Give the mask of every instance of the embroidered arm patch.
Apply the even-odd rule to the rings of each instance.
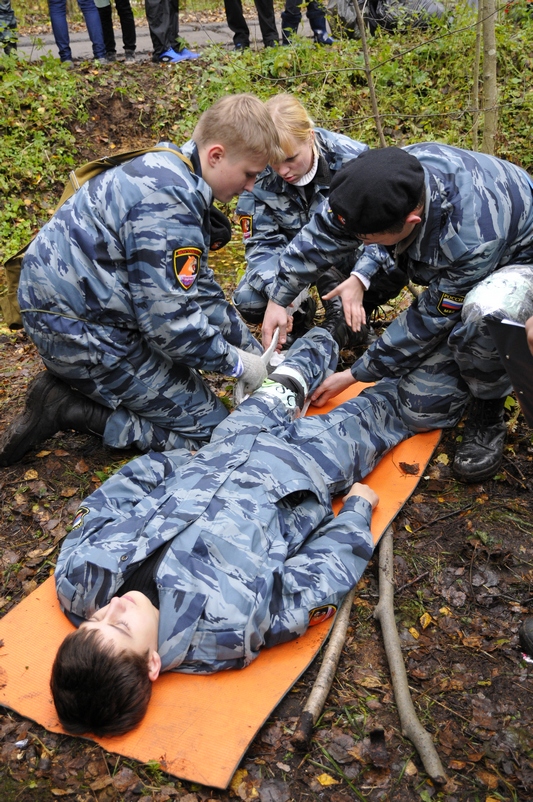
[[[201,250],[193,247],[177,248],[173,253],[173,266],[177,281],[184,290],[189,290],[195,281],[199,271],[200,265]]]
[[[324,605],[324,606],[316,608],[310,611],[309,616],[309,626],[313,626],[319,624],[335,615],[337,607],[333,605]]]
[[[453,314],[461,310],[464,300],[464,296],[451,295],[446,293],[441,293],[437,308],[441,315],[446,316]]]
[[[239,223],[241,227],[243,238],[246,239],[251,238],[253,230],[252,227],[252,215],[241,215],[239,218]]]

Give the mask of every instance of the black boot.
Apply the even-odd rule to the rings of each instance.
[[[457,447],[453,467],[455,475],[464,482],[471,483],[485,480],[493,476],[501,464],[506,433],[506,426],[504,420],[504,410],[505,398],[487,400],[473,398],[468,411],[468,415],[464,428],[462,441]]]
[[[364,344],[368,336],[368,327],[364,324],[359,332],[353,332],[348,326],[345,319],[341,298],[338,296],[330,300],[324,300],[323,296],[328,294],[347,278],[340,271],[333,267],[322,274],[317,281],[316,285],[325,313],[325,319],[319,325],[330,333],[337,343],[340,349]]]
[[[519,631],[519,638],[521,647],[524,652],[533,658],[533,615],[524,620]]]
[[[284,346],[284,350],[290,347],[295,341],[301,337],[314,326],[314,319],[316,311],[316,302],[312,296],[308,296],[294,313],[292,317],[293,321],[292,329],[287,335],[287,339]]]
[[[0,438],[0,467],[5,467],[21,460],[28,451],[60,430],[73,429],[85,433],[103,434],[107,419],[111,411],[73,390],[65,383],[48,371],[44,371],[33,380],[28,387],[25,407],[22,413],[17,416]]]

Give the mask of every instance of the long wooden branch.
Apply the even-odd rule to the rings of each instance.
[[[357,1],[355,0],[354,5],[360,34],[365,66],[365,72],[369,89],[374,118],[381,148],[387,146],[384,134],[379,111],[376,92],[371,69],[369,51],[366,36],[364,18]]]
[[[381,538],[379,557],[379,601],[374,612],[374,617],[380,622],[385,649],[392,681],[395,699],[403,734],[411,740],[418,752],[427,773],[434,782],[441,785],[447,783],[447,777],[430,735],[420,723],[410,695],[406,670],[401,652],[401,647],[394,615],[393,541],[392,530],[390,526]]]
[[[354,587],[345,598],[337,614],[320,669],[307,702],[302,712],[291,741],[297,749],[304,750],[308,744],[315,724],[319,717],[333,682],[345,640],[355,593]]]

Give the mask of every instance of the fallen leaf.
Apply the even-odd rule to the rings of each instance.
[[[412,637],[416,639],[419,639],[420,636],[419,633],[415,627],[410,627],[409,630],[408,630]]]
[[[457,760],[450,760],[448,765],[450,769],[457,771],[461,771],[462,770],[466,767],[467,763],[465,761]]]
[[[339,781],[335,779],[327,773],[323,773],[316,778],[320,785],[325,786],[331,786],[339,783]]]
[[[425,612],[420,618],[419,620],[421,625],[424,630],[433,622],[433,618],[432,617],[429,613]]]
[[[33,469],[29,469],[24,475],[24,479],[27,480],[33,480],[38,479],[38,472]],[[70,793],[72,792],[67,792]]]
[[[69,498],[73,496],[78,492],[78,488],[72,487],[67,487],[61,491],[61,496],[68,498]]]
[[[415,463],[411,464],[404,462],[400,462],[399,465],[400,469],[406,474],[411,475],[418,475],[420,467],[419,463]]]
[[[237,789],[244,779],[248,776],[248,772],[244,769],[237,769],[231,780],[230,787],[234,794],[238,794]]]
[[[483,769],[479,769],[476,771],[476,775],[480,781],[490,789],[492,790],[497,788],[499,780],[498,776],[491,773]]]
[[[43,458],[50,455],[53,452],[46,450],[45,450],[38,452],[36,455],[37,458]]]
[[[405,775],[410,776],[414,776],[418,774],[418,770],[415,764],[410,760],[408,760],[405,767],[404,772]]]
[[[446,453],[442,453],[435,458],[435,462],[439,463],[443,465],[448,465],[450,460]]]

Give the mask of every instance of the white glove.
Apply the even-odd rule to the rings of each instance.
[[[276,329],[270,347],[260,356],[238,349],[239,354],[243,363],[244,371],[235,386],[234,391],[234,405],[237,406],[249,395],[261,385],[268,375],[267,368],[275,351],[279,337],[279,329]]]
[[[237,348],[245,370],[238,381],[242,382],[242,387],[244,394],[250,394],[260,386],[267,377],[267,369],[263,357]]]

